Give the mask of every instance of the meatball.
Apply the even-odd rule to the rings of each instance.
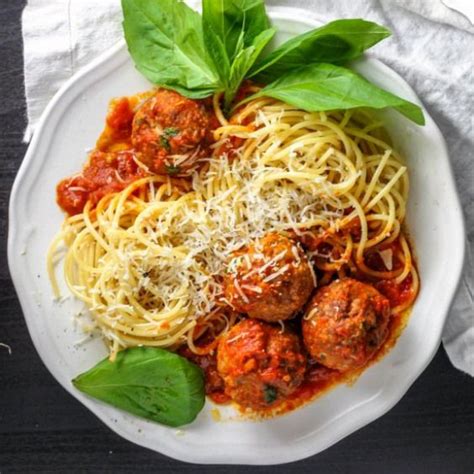
[[[276,233],[270,233],[250,245],[235,252],[230,260],[224,282],[224,295],[228,303],[238,311],[245,313],[250,317],[272,322],[288,319],[304,306],[315,286],[315,276],[305,254],[298,244],[288,238]]]
[[[207,102],[202,100],[193,100],[182,96],[176,92],[164,89],[160,89],[139,108],[134,117],[132,128],[132,143],[141,161],[152,171],[158,174],[181,175],[186,173],[193,169],[198,159],[210,154],[209,147],[213,140],[212,130],[219,125],[210,107],[207,107]]]
[[[345,371],[363,366],[375,353],[387,336],[390,313],[390,302],[372,286],[354,279],[348,278],[335,281],[328,285],[319,289],[308,305],[302,323],[303,341],[308,352],[316,361],[330,368]]]
[[[260,410],[277,406],[301,384],[304,377],[306,365],[306,359],[302,352],[298,337],[293,333],[260,321],[245,319],[234,326],[219,342],[217,354],[217,364],[218,370],[225,383],[225,393],[240,405],[256,410]]]

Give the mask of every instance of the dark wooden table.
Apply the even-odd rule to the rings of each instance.
[[[22,142],[23,131],[26,126],[22,67],[21,12],[25,2],[21,0],[0,0],[0,211],[2,244],[0,248],[0,342],[11,345],[12,355],[0,346],[0,473],[24,472],[126,472],[147,471],[167,473],[185,472],[236,473],[252,472],[259,473],[396,473],[473,473],[474,466],[474,380],[454,369],[441,348],[430,365],[405,396],[388,414],[318,455],[300,462],[276,467],[198,466],[175,461],[125,441],[112,432],[66,392],[52,377],[41,362],[31,342],[9,274],[6,261],[7,211],[11,186],[27,147]]]

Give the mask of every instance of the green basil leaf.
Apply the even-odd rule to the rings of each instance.
[[[357,58],[366,50],[390,35],[390,31],[381,25],[360,19],[344,19],[334,21],[289,40],[261,60],[252,68],[250,76],[255,76],[265,83],[278,78],[296,68],[319,62],[340,63]]]
[[[265,9],[265,4],[263,0],[202,0],[204,32],[209,27],[220,38],[226,50],[230,64],[243,48],[251,46],[255,38],[263,31],[268,29],[270,25]],[[206,41],[207,47],[211,46]],[[239,42],[243,43],[239,47]]]
[[[176,90],[186,96],[196,98],[205,97],[222,88],[216,68],[205,47],[200,15],[180,0],[161,0],[157,1],[143,0],[122,0],[122,6],[124,17],[123,27],[128,48],[138,70],[153,83]]]
[[[225,92],[225,106],[228,107],[249,70],[260,55],[263,49],[274,35],[275,30],[269,27],[269,21],[266,15],[264,0],[203,0],[203,15],[202,15],[204,39],[209,55],[213,58],[216,69],[219,73],[220,81]]]
[[[395,109],[411,120],[420,125],[424,125],[424,115],[420,107],[374,85],[358,74],[346,68],[329,64],[321,63],[300,68],[284,76],[270,84],[254,95],[245,100],[257,97],[266,96],[275,98],[310,112],[340,109],[350,109],[360,107],[368,107],[376,109],[391,107]]]
[[[204,387],[204,377],[201,369],[184,358],[171,352],[157,348],[136,347],[119,352],[114,362],[105,359],[88,371],[75,378],[72,382],[77,389],[93,397],[133,414],[156,422],[175,427],[192,422],[201,410],[205,402]]]
[[[227,85],[229,80],[231,64],[229,57],[228,57],[225,45],[223,41],[214,30],[212,25],[207,25],[203,17],[203,24],[204,40],[209,55],[213,60],[217,72],[219,76],[220,84],[222,85],[222,89],[227,89]]]
[[[253,41],[252,45],[240,51],[240,52],[233,61],[230,71],[230,78],[225,93],[225,102],[226,106],[229,106],[237,91],[240,85],[245,78],[248,71],[259,56],[264,48],[275,34],[276,30],[272,28],[269,28],[258,35]]]

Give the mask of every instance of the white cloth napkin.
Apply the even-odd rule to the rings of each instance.
[[[400,73],[414,88],[442,130],[447,141],[466,218],[468,238],[467,255],[463,278],[444,331],[443,342],[452,364],[474,377],[474,155],[474,145],[472,125],[474,86],[472,75],[473,68],[474,28],[466,17],[448,8],[439,0],[298,0],[269,0],[267,5],[285,5],[306,8],[329,20],[352,17],[369,19],[388,26],[394,35],[370,52]],[[28,141],[41,114],[48,102],[65,81],[91,60],[107,49],[122,37],[120,0],[29,0],[23,15],[24,61],[28,124],[24,140]],[[196,6],[197,1],[190,1],[191,6]]]

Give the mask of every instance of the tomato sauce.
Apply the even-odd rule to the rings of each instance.
[[[81,213],[89,200],[94,207],[100,199],[107,194],[119,192],[134,181],[148,174],[137,165],[131,145],[131,137],[134,109],[139,101],[151,94],[147,93],[134,96],[129,98],[125,97],[111,101],[105,127],[97,143],[96,148],[90,155],[86,164],[81,172],[63,180],[57,186],[56,193],[58,205],[70,216]]]
[[[411,275],[408,275],[403,281],[398,283],[393,279],[379,279],[371,282],[389,301],[392,308],[402,305],[414,299],[413,288],[413,280]],[[388,271],[379,252],[381,251],[390,250],[393,256],[392,261],[393,266],[392,270],[400,270],[405,264],[395,257],[397,253],[401,253],[402,249],[398,238],[389,244],[382,245],[375,251],[370,252],[364,259],[368,267],[376,271]]]
[[[109,108],[106,119],[105,127],[96,144],[97,150],[105,152],[112,152],[128,150],[132,151],[133,147],[131,141],[132,129],[133,121],[137,108],[140,104],[153,95],[153,91],[137,94],[133,96],[114,99],[110,102]]]
[[[289,411],[304,403],[313,399],[318,395],[322,393],[333,385],[341,381],[341,373],[337,371],[316,363],[309,361],[304,381],[296,391],[289,396],[284,405],[284,411]]]
[[[88,200],[94,205],[105,195],[118,192],[122,190],[131,183],[137,179],[146,176],[146,172],[136,164],[132,153],[127,151],[115,153],[106,153],[99,151],[94,151],[91,155],[88,163],[80,174],[66,179],[60,182],[57,187],[57,201],[60,207],[72,216],[82,212]]]
[[[129,100],[126,96],[122,98],[118,99],[111,109],[106,119],[106,123],[115,137],[120,138],[126,138],[130,137],[132,129],[132,124],[134,116],[134,112]]]
[[[413,290],[412,286],[413,282],[411,275],[408,275],[402,282],[398,283],[392,280],[380,280],[373,285],[390,301],[391,308],[402,305],[413,299]]]

